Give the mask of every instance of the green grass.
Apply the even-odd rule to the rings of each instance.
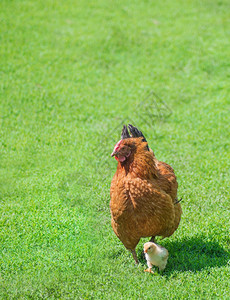
[[[229,243],[229,173],[230,167],[229,158],[230,60],[229,43],[230,25],[229,12],[230,6],[228,0],[210,1],[135,1],[62,1],[2,0],[0,4],[1,33],[0,104],[1,118],[0,201],[0,298],[5,299],[174,299],[229,299],[229,272],[230,266]],[[138,244],[139,267],[135,266],[131,256],[115,236],[110,226],[109,195],[110,182],[116,168],[116,161],[109,156],[120,135],[122,121],[135,123],[145,134],[158,159],[168,162],[174,167],[179,183],[179,197],[183,197],[183,214],[181,224],[173,236],[160,242],[170,253],[169,262],[163,275],[152,276],[143,272],[146,264],[141,255],[144,239]],[[162,102],[152,94],[146,99],[152,90],[164,101]]]

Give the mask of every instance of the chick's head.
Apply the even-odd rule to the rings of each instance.
[[[151,242],[148,242],[144,244],[144,253],[149,253],[147,254],[154,253],[156,249],[156,244],[155,244]]]

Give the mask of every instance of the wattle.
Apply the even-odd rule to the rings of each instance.
[[[126,158],[125,156],[118,156],[120,157],[115,156],[115,159],[118,161],[123,162],[127,159]]]

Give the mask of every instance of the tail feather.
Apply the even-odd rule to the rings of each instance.
[[[175,205],[182,201],[182,197],[179,201],[178,199],[177,196],[174,203],[174,205]]]

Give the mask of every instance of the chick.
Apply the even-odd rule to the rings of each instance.
[[[153,265],[159,267],[159,271],[163,271],[165,268],[167,263],[168,257],[168,250],[165,248],[152,242],[148,242],[144,244],[144,249],[145,257],[147,261],[148,269],[145,270],[145,272],[154,273],[151,269]]]

